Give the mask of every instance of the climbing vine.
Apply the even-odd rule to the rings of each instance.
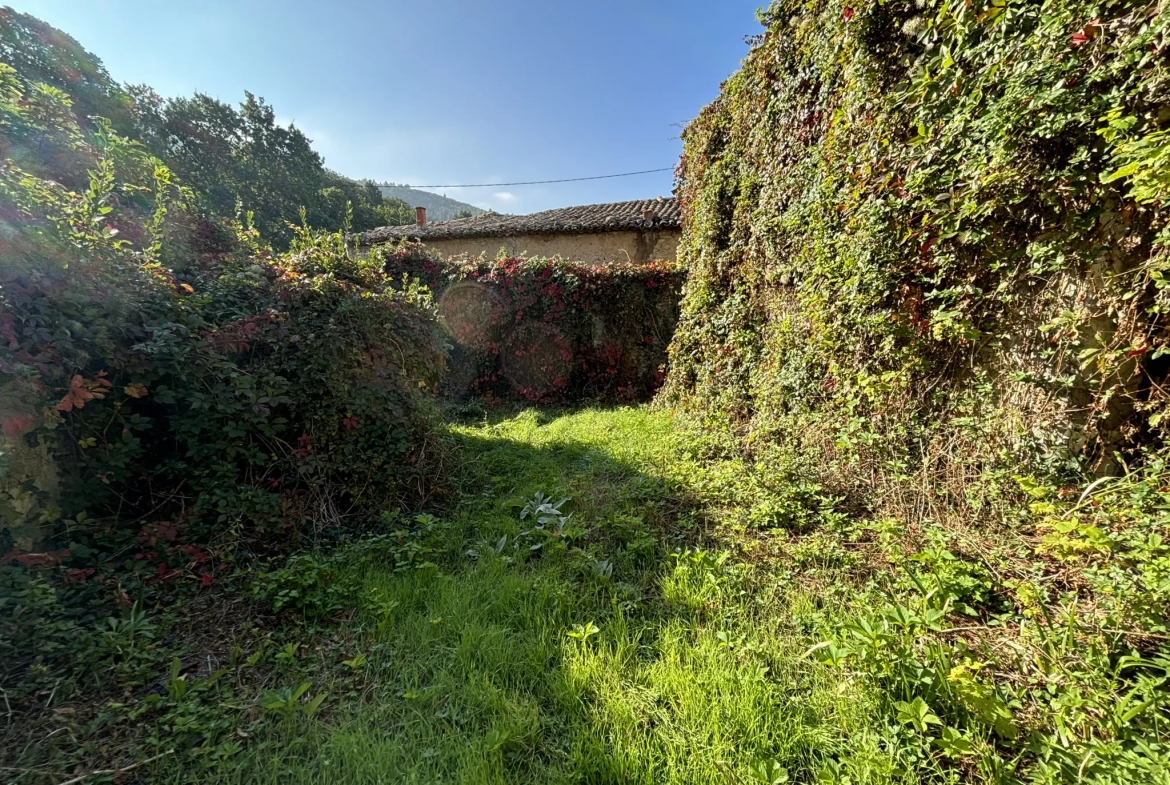
[[[1004,445],[1044,452],[1060,447],[1076,465],[1103,468],[1163,435],[1164,373],[1170,342],[1164,319],[1167,228],[1164,213],[1168,73],[1165,18],[1151,2],[996,2],[775,3],[764,16],[768,29],[720,97],[689,127],[678,181],[688,223],[682,255],[692,269],[669,389],[672,398],[714,404],[733,419],[763,427],[793,412],[824,413],[846,430],[856,415],[899,431],[902,446],[959,411],[988,415],[1005,407],[1020,415],[1003,424]]]
[[[769,541],[836,542],[843,552],[875,548],[844,593],[857,593],[856,620],[815,648],[819,659],[884,692],[891,727],[913,728],[924,759],[965,781],[1106,782],[1149,779],[1166,768],[1164,677],[1169,521],[1154,499],[1164,492],[1170,355],[1166,162],[1170,159],[1170,43],[1163,4],[1133,0],[1075,3],[1064,0],[776,0],[761,17],[765,27],[739,71],[687,129],[677,185],[686,223],[680,255],[690,271],[662,400],[713,429],[783,487],[812,484],[829,508],[824,532],[768,531]],[[840,514],[860,523],[838,538]],[[1149,697],[1135,710],[1117,709],[1140,694]]]

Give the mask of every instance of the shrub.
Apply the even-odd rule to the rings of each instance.
[[[0,629],[6,676],[80,664],[71,646],[37,646],[30,624],[54,641],[65,641],[95,607],[136,600],[152,587],[180,582],[197,589],[214,583],[219,570],[242,546],[254,551],[287,547],[304,537],[375,521],[381,512],[421,504],[437,475],[438,453],[429,398],[446,367],[436,310],[428,290],[413,284],[394,288],[379,267],[350,257],[342,234],[319,234],[293,227],[291,251],[278,256],[261,246],[247,216],[232,227],[193,225],[186,212],[188,193],[157,160],[98,120],[92,132],[77,125],[66,94],[25,81],[8,66],[0,68],[0,219],[0,440],[0,594],[6,597]],[[53,155],[28,155],[30,144]]]

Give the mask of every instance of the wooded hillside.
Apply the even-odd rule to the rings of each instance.
[[[206,95],[165,99],[147,85],[123,85],[114,80],[98,58],[84,49],[74,38],[36,18],[5,7],[0,9],[0,62],[8,64],[31,84],[41,84],[66,94],[81,128],[91,130],[98,116],[123,138],[138,142],[167,165],[190,191],[194,216],[214,221],[234,220],[249,212],[264,241],[285,249],[294,237],[291,225],[306,222],[315,229],[338,230],[345,224],[347,204],[352,205],[351,227],[360,230],[414,222],[413,206],[400,199],[384,196],[378,187],[367,181],[356,181],[329,170],[309,138],[294,125],[279,126],[272,106],[248,92],[238,108]],[[33,147],[22,153],[31,161],[40,153]]]

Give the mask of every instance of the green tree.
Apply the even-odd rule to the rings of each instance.
[[[375,208],[376,221],[373,225],[365,228],[375,228],[381,226],[399,226],[414,223],[415,219],[415,212],[409,203],[401,199],[391,197],[384,199],[383,203]]]
[[[362,231],[380,226],[408,223],[414,218],[410,206],[400,199],[386,199],[371,181],[356,181],[327,169],[306,135],[294,126],[280,126],[276,121],[273,108],[249,92],[238,109],[205,95],[165,100],[147,86],[131,87],[138,121],[137,135],[151,151],[165,161],[197,193],[197,205],[209,218],[233,218],[237,202],[254,214],[255,224],[265,239],[285,248],[291,236],[290,223],[299,223],[302,208],[311,227],[334,230],[344,227],[348,205],[353,206],[353,230]]]
[[[201,94],[168,100],[146,85],[119,86],[100,61],[69,36],[33,17],[0,7],[0,59],[24,79],[25,87],[9,91],[6,100],[26,100],[25,92],[46,93],[45,100],[32,100],[31,108],[49,107],[63,116],[53,117],[23,113],[30,125],[5,129],[6,150],[0,151],[27,169],[53,178],[72,188],[83,188],[91,162],[77,152],[84,148],[45,130],[78,126],[78,132],[92,131],[104,122],[124,137],[138,142],[175,172],[193,193],[191,208],[203,218],[221,222],[235,217],[237,203],[252,214],[263,239],[282,250],[292,239],[290,224],[299,223],[302,207],[310,227],[336,231],[345,225],[348,206],[352,206],[352,228],[357,231],[413,222],[413,209],[403,200],[385,197],[372,181],[356,181],[329,170],[307,136],[293,125],[278,125],[272,106],[248,92],[238,107]]]
[[[232,217],[238,199],[245,210],[254,214],[255,223],[263,236],[279,246],[286,246],[292,235],[287,224],[296,220],[302,206],[308,211],[311,223],[322,227],[327,223],[321,192],[329,180],[320,155],[313,149],[307,136],[293,125],[281,126],[276,122],[274,109],[263,100],[248,92],[238,109],[206,95],[160,101],[149,88],[137,87],[135,92],[140,139],[196,191],[198,208],[213,218]]]
[[[126,133],[132,126],[132,101],[127,92],[113,80],[99,59],[84,49],[74,38],[30,15],[20,13],[6,6],[0,9],[0,61],[9,65],[31,85],[57,88],[68,94],[73,109],[82,125],[90,125],[89,118],[96,116],[107,118],[119,132]]]
[[[402,199],[384,197],[379,187],[370,180],[355,181],[331,171],[327,173],[328,185],[321,190],[314,211],[309,211],[310,223],[331,229],[341,228],[344,222],[347,203],[353,207],[352,226],[353,231],[364,231],[383,226],[414,223],[414,209]]]

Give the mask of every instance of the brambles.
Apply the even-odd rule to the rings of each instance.
[[[428,291],[418,286],[392,287],[381,270],[349,256],[343,233],[325,234],[290,226],[290,251],[277,256],[261,244],[248,216],[219,229],[214,250],[189,240],[204,230],[188,213],[192,194],[155,158],[100,119],[79,123],[68,96],[0,65],[0,210],[6,228],[0,241],[0,587],[4,613],[0,628],[9,706],[18,714],[44,699],[69,700],[84,675],[102,669],[102,657],[118,662],[117,678],[145,666],[143,608],[162,597],[209,592],[240,560],[373,525],[384,511],[419,505],[431,491],[442,449],[428,396],[446,367],[435,308]],[[306,598],[305,615],[326,613]]]

